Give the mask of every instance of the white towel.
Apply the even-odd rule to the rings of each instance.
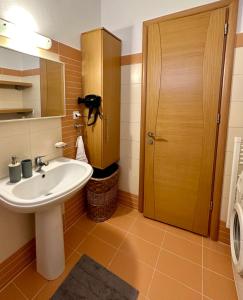
[[[77,138],[76,145],[77,149],[76,156],[76,160],[83,161],[88,163],[88,160],[85,153],[85,150],[83,141],[82,136],[80,136]]]

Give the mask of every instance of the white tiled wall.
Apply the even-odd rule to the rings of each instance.
[[[57,149],[53,146],[56,142],[61,140],[62,135],[61,130],[61,118],[54,118],[52,119],[45,119],[22,121],[0,123],[0,178],[8,175],[8,163],[9,165],[11,155],[16,155],[19,160],[27,158],[33,158],[38,155],[47,155],[46,159],[49,160],[62,155],[62,150]],[[8,243],[0,243],[0,263],[8,257],[32,238],[34,234],[34,230],[33,215],[29,214],[20,214],[12,212],[0,206],[0,241],[4,241],[8,240]],[[14,237],[11,240],[7,239],[8,235]]]
[[[120,152],[121,160],[120,158],[121,173],[119,187],[122,190],[136,195],[138,194],[139,178],[139,163],[140,141],[140,128],[141,106],[141,86],[142,64],[134,64],[130,65],[122,66],[122,75],[121,98],[121,135]]]
[[[232,162],[234,141],[234,137],[237,136],[243,137],[243,47],[239,48],[236,48],[235,57],[233,76],[231,98],[231,102],[230,111],[228,132],[226,152],[226,157],[224,175],[224,179],[222,199],[221,210],[221,220],[226,221],[227,215],[228,202],[231,170]]]

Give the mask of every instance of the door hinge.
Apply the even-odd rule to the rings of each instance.
[[[211,199],[210,204],[210,211],[214,210],[213,209],[213,201]]]
[[[217,115],[217,124],[220,124],[221,118],[221,116],[219,112]]]
[[[229,25],[227,21],[224,26],[224,35],[227,35],[228,33]]]

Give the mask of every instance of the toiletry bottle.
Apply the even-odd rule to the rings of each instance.
[[[9,169],[9,173],[10,181],[11,183],[15,183],[21,180],[21,165],[18,161],[17,163],[17,157],[15,156],[14,155],[11,159],[11,164],[8,165]]]

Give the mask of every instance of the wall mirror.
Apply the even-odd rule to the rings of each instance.
[[[41,58],[12,50],[0,46],[0,121],[27,118],[36,118],[56,116],[62,116],[65,114],[64,103],[64,66],[62,63]]]

